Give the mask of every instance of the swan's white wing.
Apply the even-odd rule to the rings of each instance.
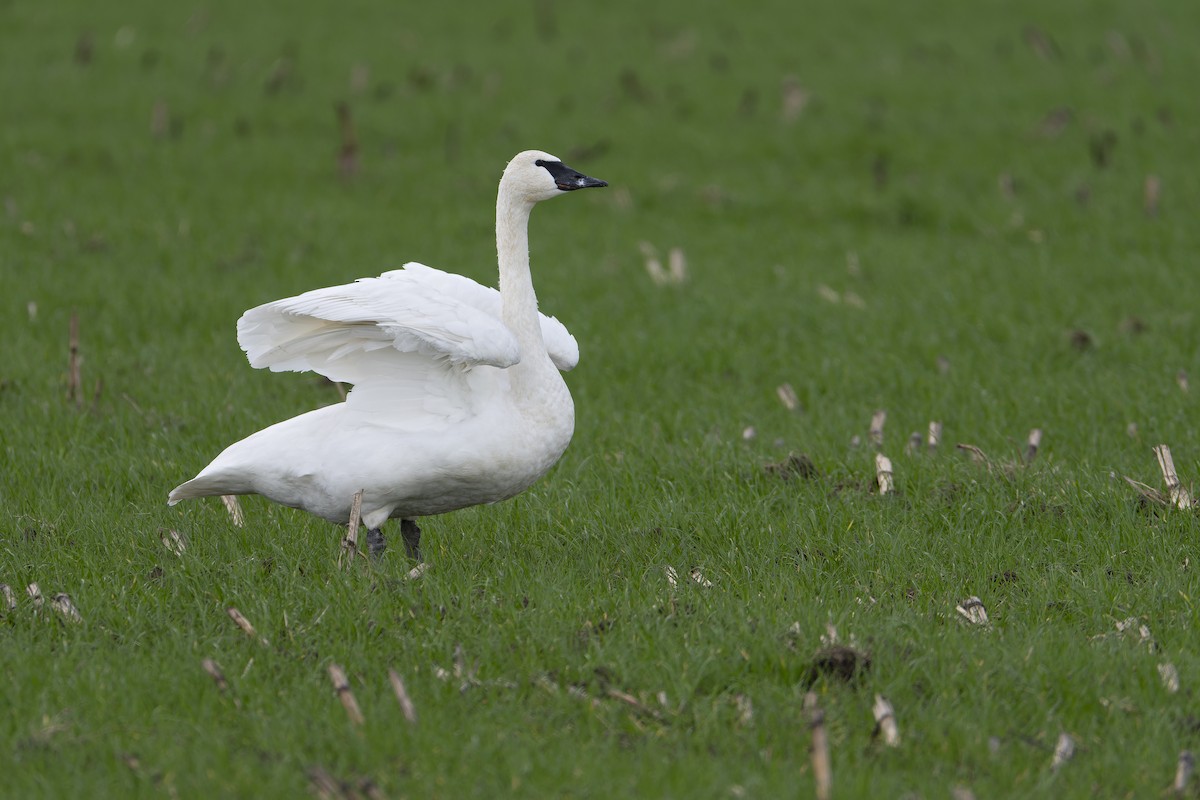
[[[277,371],[314,371],[336,381],[360,385],[387,375],[387,353],[416,353],[451,364],[508,367],[520,361],[519,346],[514,336],[500,320],[501,302],[499,292],[459,275],[450,274],[412,262],[403,268],[350,284],[311,291],[295,297],[268,303],[247,311],[238,322],[238,339],[252,366]],[[543,335],[549,354],[559,370],[569,370],[578,363],[578,343],[557,319],[541,315]]]
[[[443,292],[499,320],[501,316],[501,295],[496,289],[481,285],[461,275],[448,273],[414,262],[409,262],[401,269],[385,273],[380,277],[407,276],[418,278],[428,286],[437,287]],[[549,356],[558,369],[565,372],[577,366],[579,359],[579,348],[576,340],[558,319],[544,314],[539,314],[543,337]]]
[[[432,281],[419,272],[397,271],[381,277],[361,279],[352,284],[321,289],[266,304],[247,311],[238,322],[238,339],[252,366],[277,371],[314,371],[336,381],[361,384],[386,376],[387,352],[412,353],[456,365],[509,367],[520,360],[519,346],[513,334],[495,317],[464,301],[445,281]]]
[[[508,383],[503,369],[520,361],[518,340],[498,318],[474,304],[471,286],[486,291],[469,280],[447,281],[445,272],[424,268],[398,271],[344,285],[312,291],[250,309],[238,321],[238,339],[252,366],[277,371],[313,371],[332,380],[355,385],[347,400],[351,408],[366,412],[387,426],[415,431],[439,428],[485,409],[493,392]]]

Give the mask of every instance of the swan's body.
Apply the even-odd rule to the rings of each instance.
[[[606,184],[573,171],[545,152],[527,151],[512,159],[501,178],[497,203],[498,292],[462,277],[416,264],[351,284],[317,290],[249,310],[238,322],[238,338],[253,367],[282,371],[311,371],[354,386],[345,401],[278,423],[228,447],[197,476],[170,492],[169,504],[193,497],[255,493],[335,522],[347,522],[355,493],[362,489],[361,520],[374,534],[389,517],[411,519],[510,498],[529,487],[557,461],[572,438],[574,406],[559,370],[570,370],[578,361],[578,345],[561,323],[538,312],[529,269],[528,220],[534,203],[570,190]]]

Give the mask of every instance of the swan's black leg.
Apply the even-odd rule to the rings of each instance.
[[[367,546],[370,557],[377,558],[382,555],[386,548],[386,542],[382,532],[381,528],[376,528],[367,530]]]
[[[421,532],[415,521],[410,519],[401,519],[401,532],[408,557],[420,563],[422,560],[419,545]]]

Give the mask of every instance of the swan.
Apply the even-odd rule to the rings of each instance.
[[[546,152],[532,150],[519,153],[507,164],[499,183],[496,214],[499,290],[415,262],[381,275],[264,304],[245,312],[237,323],[238,341],[253,368],[314,373],[354,386],[344,401],[277,423],[229,446],[193,478],[170,491],[168,504],[205,496],[256,494],[336,523],[347,524],[355,494],[362,490],[361,515],[371,556],[381,555],[386,545],[381,528],[388,518],[399,518],[407,555],[420,561],[418,518],[508,499],[532,485],[558,461],[574,433],[574,405],[561,374],[578,363],[578,344],[560,321],[539,313],[529,265],[528,222],[535,203],[575,190],[608,185],[604,181],[581,174]]]

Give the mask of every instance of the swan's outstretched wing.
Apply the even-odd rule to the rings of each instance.
[[[384,277],[360,279],[356,283],[316,290],[247,310],[238,321],[238,339],[253,367],[281,371],[314,371],[333,380],[354,383],[368,382],[373,374],[360,368],[378,360],[360,356],[389,348],[402,353],[416,353],[455,364],[506,367],[519,362],[519,348],[514,336],[498,319],[484,313],[418,275],[399,270]]]
[[[389,359],[388,353],[413,353],[453,365],[509,367],[520,360],[519,345],[511,332],[500,320],[500,294],[465,278],[414,263],[376,278],[359,279],[355,283],[311,291],[288,299],[271,302],[247,311],[238,322],[238,339],[252,366],[277,371],[314,371],[333,380],[360,385],[388,375],[381,358]],[[578,346],[559,321],[542,316],[543,329],[554,360],[561,370],[573,367],[578,360]]]
[[[409,262],[399,270],[384,273],[381,278],[408,276],[417,278],[430,287],[437,287],[444,295],[452,296],[498,320],[501,318],[501,295],[496,289],[484,286],[464,276],[445,272],[414,262]],[[561,322],[553,317],[540,313],[541,330],[548,353],[557,368],[565,372],[577,366],[579,359],[579,348],[575,339]]]

